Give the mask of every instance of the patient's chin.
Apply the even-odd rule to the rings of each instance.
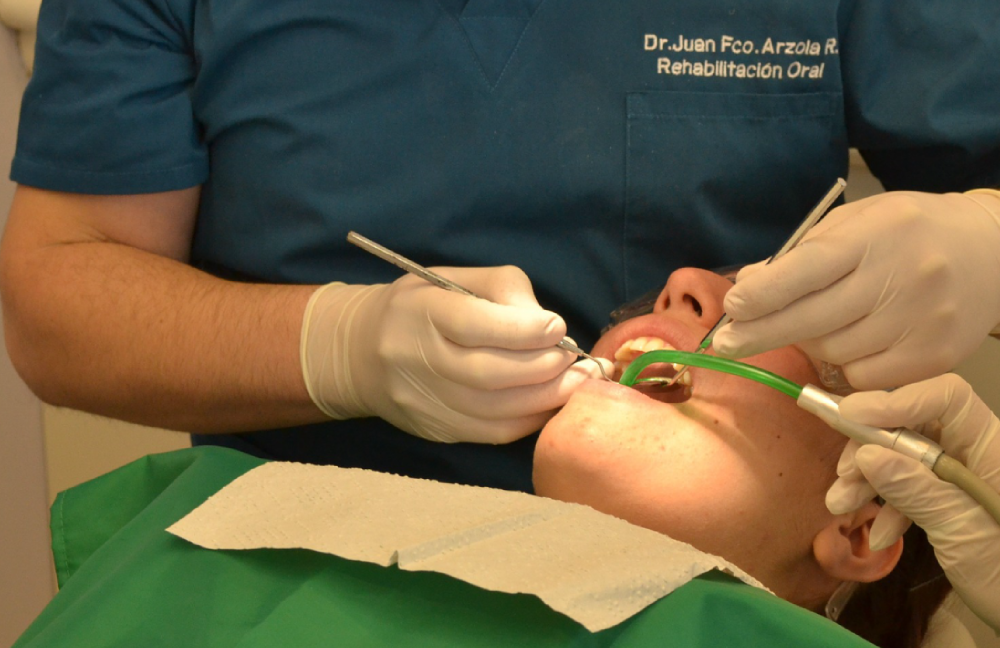
[[[603,489],[608,487],[608,480],[621,472],[612,453],[602,451],[603,440],[592,436],[592,430],[577,416],[572,415],[564,409],[545,425],[536,443],[533,461],[533,481],[536,494],[554,499],[579,503],[588,503],[590,498],[599,497]]]
[[[577,451],[573,444],[572,440],[559,433],[561,422],[557,420],[561,414],[553,418],[543,429],[536,443],[533,459],[533,483],[535,493],[540,496],[567,501],[573,501],[570,495],[575,491],[575,483],[581,478],[579,465],[573,459]]]

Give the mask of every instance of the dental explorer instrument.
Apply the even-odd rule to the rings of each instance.
[[[848,420],[840,414],[839,405],[843,397],[831,394],[811,384],[801,386],[781,376],[758,367],[733,360],[689,352],[663,349],[648,352],[635,359],[626,369],[619,382],[626,386],[633,386],[636,382],[654,380],[638,378],[639,374],[652,363],[675,362],[722,372],[750,379],[775,389],[795,399],[799,407],[816,416],[838,432],[862,444],[874,444],[894,451],[918,461],[935,473],[939,478],[960,488],[982,506],[992,518],[1000,525],[1000,494],[956,459],[947,455],[939,444],[908,428],[883,429]]]
[[[374,255],[443,289],[481,299],[485,299],[471,291],[433,272],[411,260],[351,230],[346,237],[349,242]],[[596,363],[604,379],[613,382],[599,361],[573,343],[568,337],[564,337],[555,346]]]
[[[781,257],[796,246],[806,234],[820,219],[846,188],[846,181],[842,178],[838,178],[836,182],[825,195],[808,214],[789,238],[772,257],[765,262],[766,265]],[[708,349],[716,333],[733,319],[725,312],[714,326],[704,336],[695,352],[697,354],[704,354]],[[689,365],[684,365],[679,371],[662,386],[669,387],[675,384],[688,369]]]

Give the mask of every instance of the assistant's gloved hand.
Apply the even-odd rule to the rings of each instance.
[[[878,389],[905,384],[946,372],[972,353],[1000,322],[1000,193],[936,194],[908,192],[892,192],[841,206],[826,216],[807,236],[799,246],[769,265],[757,264],[743,269],[725,299],[725,311],[735,320],[717,333],[712,344],[720,356],[743,357],[795,343],[811,357],[842,366],[847,380],[857,389]]]
[[[542,309],[535,300],[528,278],[518,268],[436,268],[439,273],[484,298],[479,299],[447,291],[409,274],[390,284],[366,286],[335,283],[319,288],[311,298],[304,315],[301,349],[302,368],[311,398],[323,412],[335,419],[378,416],[405,431],[434,441],[500,443],[513,441],[539,429],[585,379],[601,376],[595,362],[578,362],[575,355],[555,347],[565,334],[565,323],[557,314]]]
[[[827,495],[827,507],[835,514],[850,512],[869,502],[876,492],[890,505],[882,508],[871,529],[870,542],[874,550],[893,544],[905,531],[911,519],[926,531],[938,560],[955,589],[972,611],[1000,632],[1000,525],[977,503],[956,486],[943,481],[919,462],[878,446],[850,443],[843,453],[838,470],[840,476]],[[949,374],[890,392],[866,392],[850,395],[840,403],[840,412],[848,419],[883,428],[906,426],[938,441],[948,453],[1000,492],[1000,421],[959,376]]]

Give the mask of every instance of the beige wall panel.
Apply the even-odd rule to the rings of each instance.
[[[68,409],[44,406],[45,437],[47,452],[49,501],[54,500],[56,494],[128,463],[145,455],[190,447],[190,438],[188,434],[140,426]]]
[[[16,374],[8,358],[6,349],[0,339],[0,646],[10,646],[53,595],[54,589],[51,575],[43,441],[40,405]],[[7,180],[9,163],[13,155],[20,98],[27,80],[27,74],[18,52],[13,32],[0,24],[0,170],[0,228],[5,222],[15,186]]]

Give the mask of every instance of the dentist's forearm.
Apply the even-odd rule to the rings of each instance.
[[[46,402],[148,425],[208,433],[259,429],[312,422],[325,419],[307,395],[299,363],[299,339],[303,309],[314,287],[241,284],[219,280],[175,260],[113,242],[90,241],[40,247],[4,266],[4,311],[8,348],[13,362],[31,388]]]

